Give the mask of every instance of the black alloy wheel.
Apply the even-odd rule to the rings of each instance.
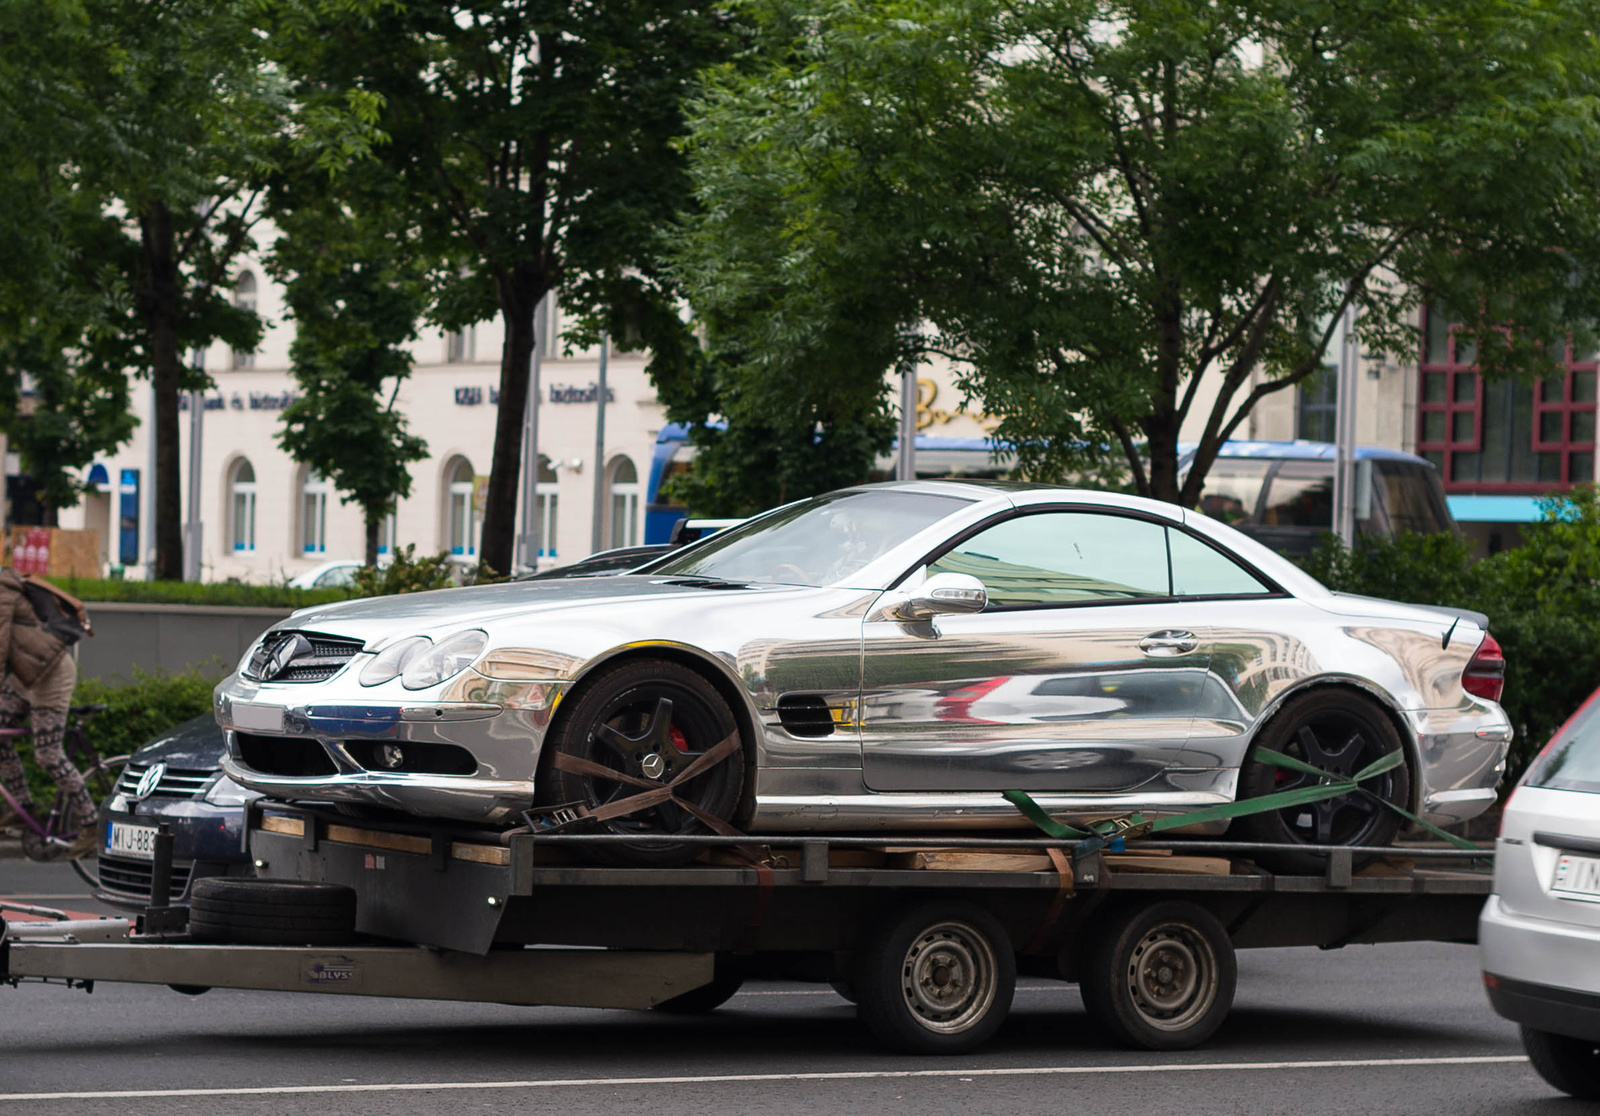
[[[1335,776],[1350,777],[1385,756],[1404,749],[1392,720],[1369,699],[1344,690],[1319,690],[1291,699],[1265,727],[1255,746],[1282,753]],[[1291,846],[1292,850],[1258,859],[1274,862],[1281,870],[1319,872],[1326,862],[1323,854],[1292,852],[1294,845],[1388,846],[1400,830],[1401,816],[1367,794],[1353,792],[1315,802],[1244,817],[1235,822],[1236,834],[1244,839]],[[1240,775],[1239,799],[1247,799],[1317,785],[1319,778],[1257,761],[1253,749]],[[1413,783],[1406,763],[1361,783],[1371,796],[1407,808]]]
[[[671,661],[644,660],[625,664],[587,681],[549,736],[539,779],[539,802],[548,806],[576,802],[595,809],[649,792],[650,787],[666,787],[720,743],[739,734],[731,708],[711,684],[695,671]],[[744,767],[740,749],[675,786],[673,795],[723,823],[732,819],[743,791]],[[600,822],[600,831],[651,837],[712,832],[702,819],[672,801],[660,801]],[[684,864],[699,854],[696,845],[656,841],[588,846],[585,854],[608,863],[651,867]],[[552,759],[556,755],[572,757],[630,778],[610,778],[598,771],[566,771]]]

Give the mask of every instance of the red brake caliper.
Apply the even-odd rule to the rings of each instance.
[[[669,725],[669,739],[675,749],[682,754],[688,754],[689,750],[687,738],[677,724]]]

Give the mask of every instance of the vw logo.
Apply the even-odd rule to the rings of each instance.
[[[153,764],[141,775],[133,793],[132,797],[136,799],[143,799],[154,793],[167,772],[167,765],[163,762],[158,762]]]

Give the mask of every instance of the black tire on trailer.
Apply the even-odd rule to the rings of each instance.
[[[1004,928],[991,913],[973,904],[954,901],[929,901],[888,920],[860,948],[852,986],[860,1018],[878,1040],[895,1049],[916,1054],[960,1054],[974,1049],[992,1037],[1009,1013],[1015,989],[1016,971],[1014,949]]]
[[[1259,762],[1254,757],[1256,749],[1264,748],[1283,753],[1325,771],[1350,776],[1390,752],[1403,752],[1402,740],[1391,718],[1372,700],[1348,689],[1323,687],[1288,700],[1263,728],[1241,770],[1238,797],[1242,800],[1314,784],[1314,778]],[[1234,833],[1242,840],[1284,845],[1284,851],[1261,854],[1254,858],[1272,870],[1287,873],[1319,873],[1325,869],[1326,855],[1296,851],[1295,845],[1390,846],[1400,829],[1401,816],[1365,796],[1352,793],[1323,801],[1244,817],[1234,822]],[[1409,761],[1362,784],[1381,799],[1408,808],[1412,784]]]
[[[211,990],[211,986],[194,985],[184,984],[169,984],[168,987],[174,991],[187,996],[196,996],[201,995]]]
[[[1530,1061],[1541,1077],[1554,1088],[1582,1100],[1600,1100],[1600,1042],[1545,1032],[1522,1026],[1521,1036]]]
[[[1083,1001],[1092,1019],[1125,1045],[1152,1050],[1177,1050],[1195,1047],[1211,1036],[1227,1015],[1233,1000],[1237,977],[1235,951],[1221,923],[1205,908],[1184,900],[1162,900],[1112,912],[1089,931],[1079,979]]]
[[[745,981],[743,974],[719,972],[710,983],[654,1005],[652,1009],[670,1014],[692,1015],[709,1013],[719,1008],[740,991]]]
[[[342,885],[304,881],[242,879],[231,877],[213,877],[196,880],[191,888],[189,930],[193,940],[245,944],[346,945],[355,937],[356,897],[354,890]]]
[[[557,753],[588,761],[650,782],[669,783],[697,759],[730,737],[739,738],[738,722],[728,704],[709,681],[694,670],[675,662],[657,659],[626,662],[585,680],[547,739],[538,779],[538,801],[545,806],[579,801],[593,808],[642,793],[642,787],[593,775],[561,771],[552,760]],[[677,796],[717,819],[730,821],[739,805],[744,783],[743,754],[739,749],[678,787]],[[708,832],[701,820],[673,803],[664,803],[600,823],[604,832],[650,836]],[[607,844],[584,850],[586,855],[608,863],[644,867],[678,866],[691,860],[701,851],[696,845],[653,842]]]

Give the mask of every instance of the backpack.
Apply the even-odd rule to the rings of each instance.
[[[31,575],[24,575],[21,579],[23,593],[41,625],[45,630],[68,646],[75,644],[86,635],[92,636],[93,632],[87,613],[81,602],[44,579]]]

